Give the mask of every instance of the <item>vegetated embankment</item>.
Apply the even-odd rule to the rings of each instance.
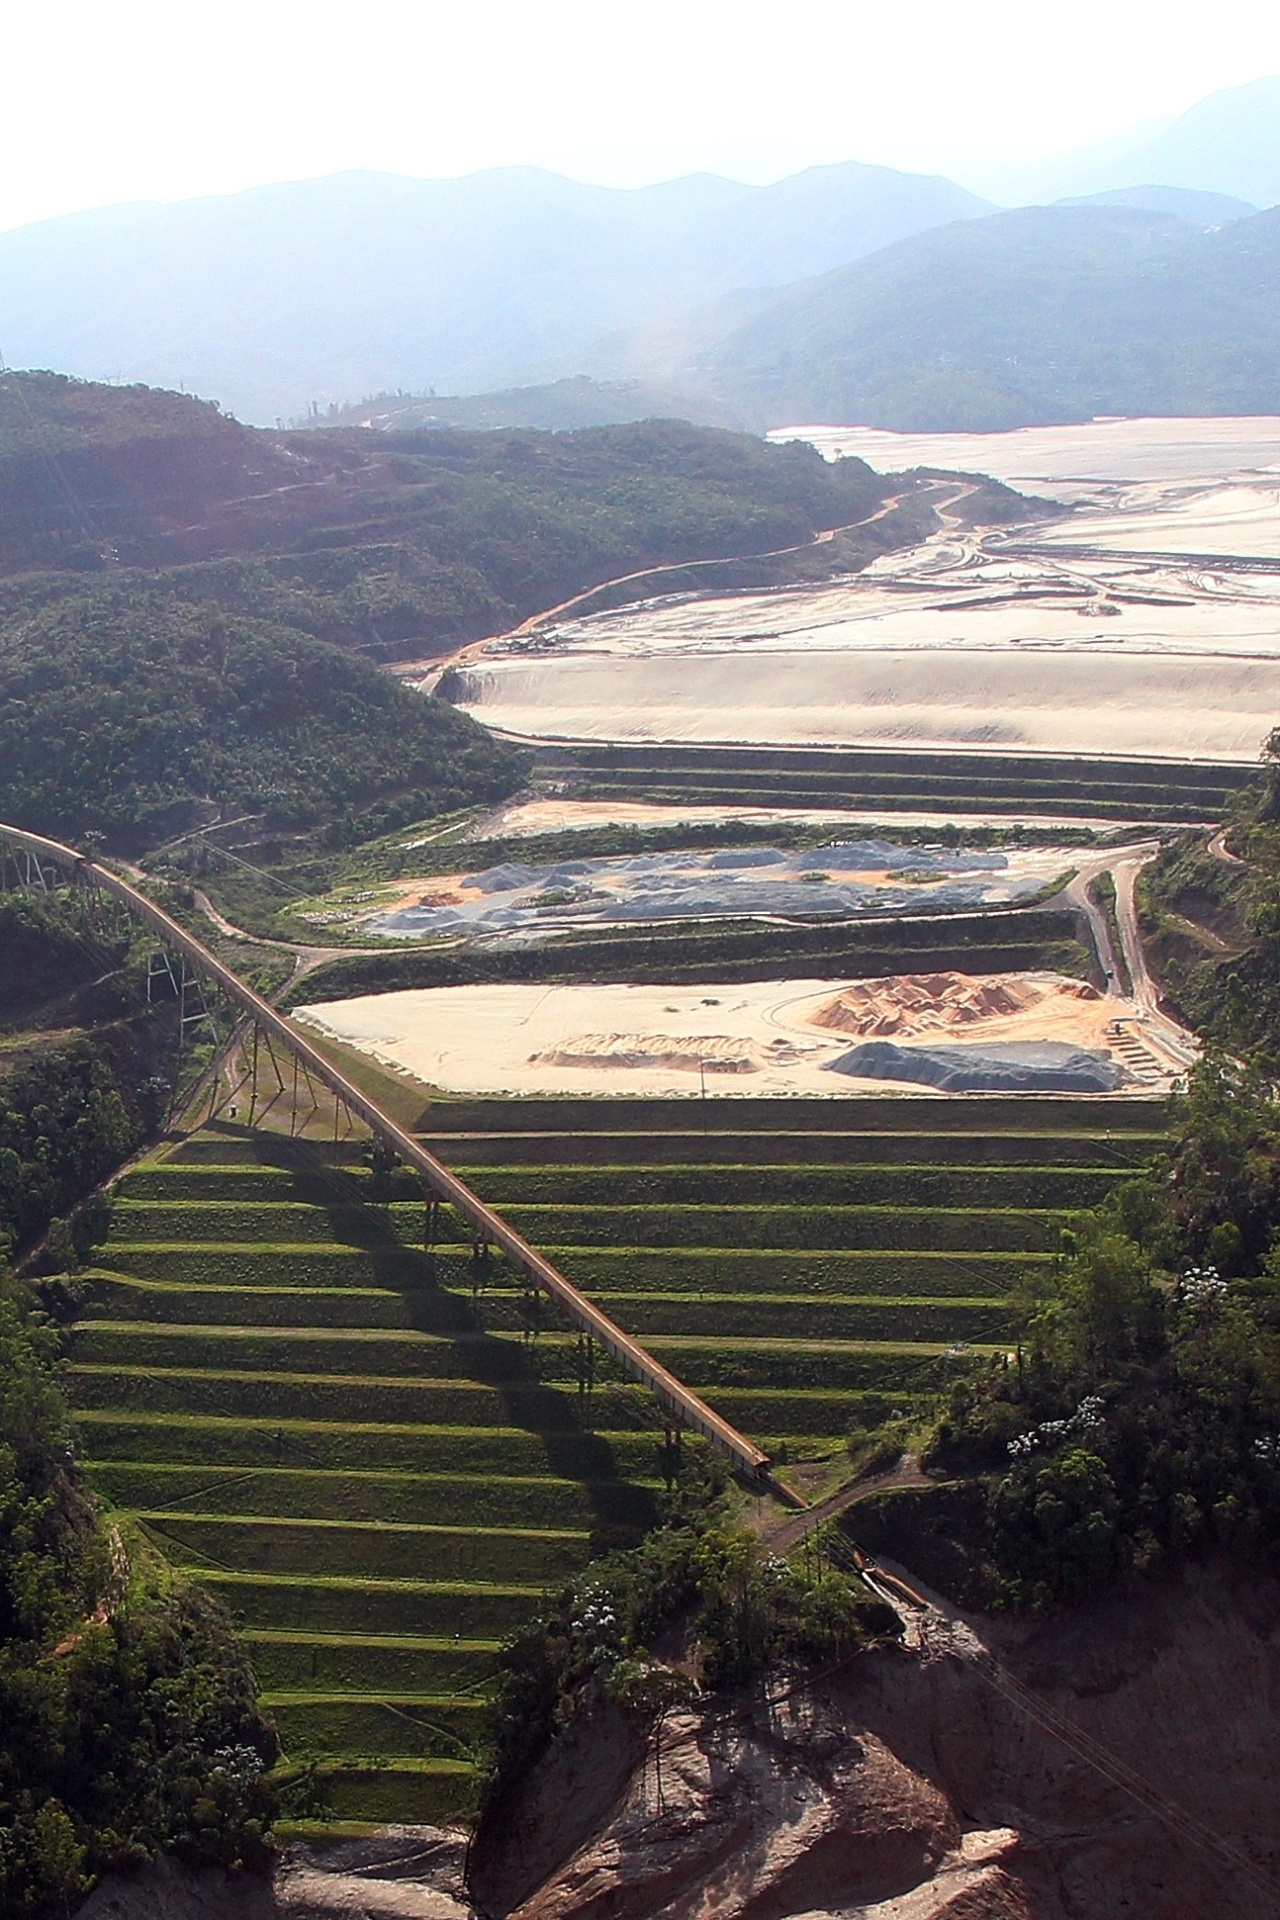
[[[626,798],[671,802],[911,811],[953,809],[957,815],[995,810],[1138,821],[1216,819],[1252,774],[1252,767],[1157,760],[1059,758],[1051,755],[804,748],[559,743],[538,748],[537,772],[566,785],[581,798]]]
[[[954,1102],[924,1099],[643,1101],[544,1100],[439,1102],[419,1123],[435,1151],[711,1405],[786,1462],[840,1450],[848,1436],[937,1390],[966,1348],[998,1348],[1012,1337],[1007,1293],[1027,1268],[1053,1258],[1063,1226],[1151,1158],[1163,1133],[1164,1105],[1151,1101],[1035,1098]]]
[[[289,1759],[285,1807],[293,1816],[421,1823],[465,1813],[484,1744],[486,1678],[497,1641],[526,1615],[539,1593],[601,1546],[634,1537],[651,1522],[667,1462],[652,1403],[587,1360],[578,1338],[543,1326],[541,1307],[474,1260],[460,1225],[446,1218],[439,1247],[423,1251],[423,1201],[381,1199],[372,1175],[310,1147],[232,1127],[169,1145],[124,1179],[71,1336],[71,1381],[84,1457],[97,1491],[138,1518],[156,1544],[218,1594],[241,1629]]]
[[[346,1149],[322,1149],[228,1126],[170,1144],[124,1178],[95,1267],[83,1277],[70,1371],[84,1457],[95,1485],[232,1608],[289,1756],[285,1799],[292,1817],[424,1821],[465,1813],[484,1748],[486,1679],[497,1641],[531,1611],[539,1592],[598,1550],[648,1526],[672,1462],[657,1410],[496,1262],[478,1255],[446,1212],[433,1250],[422,1249],[425,1210],[412,1185],[365,1172]],[[1006,1294],[1022,1270],[1053,1255],[1061,1226],[1149,1157],[1159,1140],[1158,1103],[1038,1100],[955,1103],[890,1099],[846,1102],[438,1102],[423,1122],[432,1147],[664,1362],[788,1466],[842,1453],[848,1439],[939,1387],[966,1349],[997,1347],[1010,1336]]]

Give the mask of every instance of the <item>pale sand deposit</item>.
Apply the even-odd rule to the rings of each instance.
[[[458,672],[459,702],[489,726],[522,738],[958,748],[1247,761],[1256,757],[1280,707],[1280,485],[1115,487],[1108,509],[1021,528],[970,534],[947,529],[915,549],[883,556],[857,577],[769,592],[658,599],[493,642]]]
[[[907,434],[860,426],[798,426],[773,430],[767,437],[775,442],[804,439],[832,459],[848,455],[860,457],[881,472],[896,472],[926,466],[990,475],[1013,485],[1047,479],[1171,479],[1224,477],[1245,471],[1280,467],[1280,417],[1162,418],[1114,419],[996,433]]]
[[[894,1037],[899,1043],[935,1046],[943,1036],[966,1044],[1057,1041],[1102,1053],[1116,1051],[1115,1021],[1141,1038],[1143,1027],[1127,1001],[1083,991],[1079,981],[1041,974],[985,977],[909,976],[876,982],[816,979],[689,987],[589,985],[486,985],[384,994],[306,1007],[295,1016],[301,1022],[431,1086],[456,1094],[697,1096],[709,1076],[719,1094],[841,1097],[885,1090],[885,1081],[851,1079],[829,1070],[857,1037],[875,1037],[877,1023],[901,1015]],[[831,1019],[867,1018],[868,1027],[830,1026]],[[1168,1075],[1155,1074],[1147,1086],[1168,1086]]]
[[[1104,643],[1070,650],[1031,645],[987,652],[959,645],[948,651],[760,652],[669,661],[585,657],[535,663],[493,663],[469,676],[468,711],[489,726],[517,737],[570,740],[957,748],[1243,762],[1255,759],[1280,710],[1280,652],[1268,659],[1138,654]]]
[[[919,812],[862,810],[856,812],[809,809],[707,806],[602,800],[539,799],[512,803],[495,811],[477,824],[468,838],[514,838],[611,826],[659,829],[676,826],[725,825],[868,827],[936,827],[959,825],[969,828],[1045,827],[1058,832],[1083,829],[1111,832],[1136,823],[1094,816],[1044,816],[1009,810],[997,813]]]
[[[1191,488],[1152,487],[1128,489],[1108,512],[1078,513],[1063,522],[1036,531],[1036,544],[1093,547],[1122,552],[1245,557],[1280,560],[1280,485],[1254,484]]]

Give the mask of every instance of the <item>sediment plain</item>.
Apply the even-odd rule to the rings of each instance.
[[[1057,975],[1009,975],[986,980],[955,976],[900,976],[874,981],[803,979],[756,982],[708,982],[682,990],[667,985],[497,984],[387,993],[309,1006],[299,1013],[305,1026],[450,1094],[696,1096],[709,1078],[720,1095],[849,1097],[875,1090],[892,1074],[852,1076],[842,1065],[852,1041],[892,1036],[898,1044],[932,1049],[949,1041],[969,1049],[1055,1042],[1110,1058],[1120,1023],[1135,1020],[1130,1002]],[[1174,1073],[1151,1056],[1145,1085],[1167,1090]],[[1025,1091],[1054,1091],[1049,1081]],[[1123,1073],[1117,1085],[1135,1084]]]
[[[1280,430],[1275,422],[1205,422],[1186,440],[1157,423],[1128,422],[1006,436],[1019,447],[944,449],[976,470],[1014,472],[1030,494],[1043,468],[1069,491],[1058,516],[986,529],[961,525],[962,482],[936,533],[917,548],[882,556],[854,577],[752,593],[660,597],[583,618],[554,621],[471,650],[456,668],[451,697],[486,724],[521,738],[918,747],[1241,762],[1254,757],[1280,708],[1280,486],[1265,470],[1280,463]],[[828,452],[854,449],[838,430],[805,432]],[[915,445],[898,457],[919,460]]]

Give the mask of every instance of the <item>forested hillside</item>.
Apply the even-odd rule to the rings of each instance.
[[[222,615],[216,605],[184,604],[160,585],[112,580],[0,628],[0,818],[77,843],[95,832],[120,851],[136,851],[232,810],[265,815],[269,826],[294,830],[354,821],[376,802],[394,799],[407,819],[503,797],[518,782],[519,757],[442,703],[427,701],[349,653],[284,625]]]
[[[0,376],[0,697],[0,818],[73,839],[93,829],[130,852],[234,808],[291,830],[336,827],[348,838],[375,833],[383,823],[498,799],[519,783],[520,761],[461,715],[404,689],[365,662],[434,652],[499,629],[597,582],[651,564],[770,551],[873,514],[889,486],[857,460],[830,465],[803,446],[773,447],[746,436],[657,420],[560,436],[544,432],[282,435],[246,428],[184,395],[84,385],[52,375]],[[868,533],[867,556],[902,534],[883,522]]]
[[[1264,213],[1207,233],[1167,215],[1115,206],[1027,208],[922,234],[859,262],[773,296],[744,322],[728,312],[718,338],[703,341],[691,376],[760,423],[811,420],[866,423],[902,430],[993,430],[1112,414],[1264,414],[1280,410],[1280,333],[1276,296],[1280,283],[1280,211]]]
[[[981,1606],[1042,1609],[1218,1552],[1272,1570],[1280,1540],[1280,1129],[1276,1101],[1280,1056],[1280,740],[1273,740],[1261,778],[1239,804],[1231,838],[1244,857],[1231,862],[1190,833],[1168,848],[1145,884],[1144,927],[1155,964],[1209,1047],[1174,1107],[1174,1133],[1167,1155],[1075,1224],[1054,1267],[1025,1277],[1017,1303],[1022,1343],[956,1385],[925,1459],[943,1484],[859,1509],[856,1531],[868,1545],[890,1550],[960,1599]]]
[[[256,1708],[256,1685],[224,1614],[156,1555],[141,1529],[102,1515],[81,1477],[62,1379],[62,1339],[57,1323],[78,1290],[76,1242],[92,1234],[87,1221],[72,1231],[63,1217],[126,1159],[157,1126],[172,1082],[173,1008],[147,1016],[137,958],[125,934],[88,939],[73,917],[26,894],[0,893],[0,1728],[0,1911],[6,1916],[64,1916],[104,1869],[135,1867],[159,1848],[224,1867],[265,1867],[276,1794],[264,1775],[279,1751],[274,1732]],[[48,1287],[14,1278],[8,1258],[38,1249],[35,1270],[61,1273]]]

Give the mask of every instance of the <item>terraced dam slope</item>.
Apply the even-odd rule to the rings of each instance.
[[[438,1821],[467,1807],[483,1735],[483,1701],[496,1643],[565,1572],[650,1524],[671,1459],[657,1403],[553,1319],[546,1298],[525,1293],[510,1269],[477,1260],[461,1222],[444,1212],[433,1252],[423,1252],[424,1203],[404,1172],[376,1182],[355,1147],[332,1150],[226,1126],[166,1146],[123,1179],[71,1339],[82,1454],[96,1487],[226,1602],[242,1629],[293,1768],[314,1762],[324,1804],[343,1820]],[[946,1379],[955,1347],[996,1348],[1008,1339],[1007,1291],[1029,1263],[1050,1258],[1071,1211],[1094,1202],[1158,1148],[1164,1108],[1153,1100],[506,1101],[437,1102],[424,1118],[431,1148],[718,1410],[788,1463],[841,1452],[845,1435],[884,1397],[905,1406]]]
[[[529,1331],[538,1315],[521,1291],[472,1292],[483,1279],[458,1223],[445,1217],[440,1248],[424,1253],[422,1197],[377,1203],[363,1167],[326,1165],[323,1150],[233,1128],[168,1146],[123,1179],[72,1338],[72,1382],[83,1454],[98,1492],[138,1517],[160,1548],[211,1586],[241,1627],[291,1764],[317,1763],[323,1804],[344,1820],[435,1822],[462,1811],[471,1799],[487,1677],[498,1640],[527,1616],[538,1594],[604,1546],[635,1537],[652,1521],[666,1459],[656,1402],[641,1389],[615,1383],[580,1392],[585,1350],[575,1333]]]
[[[1037,1098],[978,1099],[473,1101],[433,1106],[430,1147],[688,1385],[784,1464],[837,1446],[863,1416],[870,1395],[902,1405],[944,1383],[957,1346],[998,1350],[1009,1338],[1008,1292],[1029,1265],[1051,1259],[1073,1211],[1092,1205],[1158,1151],[1165,1118],[1160,1101]]]
[[[851,748],[790,748],[566,742],[537,748],[538,771],[578,797],[709,805],[896,810],[954,810],[958,816],[992,810],[1138,821],[1208,821],[1218,819],[1232,796],[1252,777],[1252,765],[1102,758],[1095,761],[1037,754],[913,752]]]

